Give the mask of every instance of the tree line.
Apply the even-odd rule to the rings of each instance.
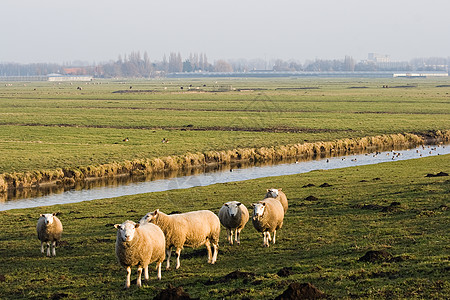
[[[95,64],[71,63],[58,64],[52,63],[33,63],[29,64],[7,63],[0,63],[0,76],[36,76],[54,73],[66,75],[90,75],[101,78],[119,78],[123,77],[140,78],[163,77],[170,73],[185,72],[232,72],[269,71],[289,72],[296,71],[321,72],[346,71],[448,71],[450,59],[440,57],[416,58],[408,62],[376,62],[368,60],[356,61],[350,56],[346,56],[342,59],[334,59],[330,60],[318,59],[301,62],[294,60],[273,59],[269,60],[257,59],[220,59],[210,63],[205,53],[192,53],[184,59],[180,53],[171,52],[168,56],[164,55],[161,61],[151,61],[147,52],[142,53],[138,51],[129,54],[119,55],[117,59],[102,63]]]

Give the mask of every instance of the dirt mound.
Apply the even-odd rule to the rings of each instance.
[[[434,174],[429,173],[424,177],[438,177],[445,176],[449,176],[449,174],[441,171],[441,172]]]
[[[366,253],[366,254],[360,258],[359,257],[359,261],[368,262],[374,262],[372,263],[379,262],[389,261],[392,260],[394,258],[392,254],[389,253],[385,250],[371,250],[367,252]]]
[[[167,288],[167,289],[162,290],[158,295],[153,298],[155,300],[180,300],[195,299],[199,299],[197,298],[191,298],[189,294],[184,291],[183,287],[179,286],[180,287],[174,287],[173,285],[169,284]]]
[[[308,184],[303,186],[303,188],[312,187],[316,185],[314,184],[310,183]]]
[[[277,274],[278,276],[283,277],[287,277],[295,273],[293,272],[292,267],[284,267],[278,271]]]
[[[255,273],[249,272],[244,272],[237,270],[228,274],[223,278],[227,281],[229,281],[235,279],[244,279],[253,278],[256,276]]]
[[[330,187],[333,186],[327,183],[324,183],[318,187]]]
[[[316,201],[320,200],[316,197],[311,195],[307,197],[306,196],[305,200],[310,201]]]
[[[275,300],[279,300],[310,299],[319,299],[326,298],[325,294],[310,283],[301,283],[295,282],[290,284],[288,288],[280,295],[275,298]]]

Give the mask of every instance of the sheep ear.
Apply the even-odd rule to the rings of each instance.
[[[253,209],[255,206],[255,204],[253,203],[250,205]]]
[[[266,189],[266,192],[269,192],[269,189]]]
[[[228,207],[228,203],[225,203],[224,206]]]
[[[237,205],[238,206],[239,206],[243,203],[238,202]]]
[[[282,189],[283,188],[278,188],[278,191],[281,191]]]
[[[136,224],[135,225],[135,229],[139,227],[141,225],[138,223]]]
[[[262,202],[263,206],[266,206],[266,202]]]
[[[56,213],[52,213],[53,216],[56,216]]]
[[[40,217],[43,217],[43,214],[40,214]]]
[[[159,213],[159,209],[157,209],[153,212],[153,216],[154,214],[155,216]]]
[[[115,224],[114,226],[117,230],[119,228],[120,224]]]

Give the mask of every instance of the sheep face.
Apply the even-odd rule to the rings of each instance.
[[[124,223],[120,224],[115,224],[114,227],[119,230],[118,231],[118,235],[122,241],[123,242],[129,242],[133,240],[135,233],[137,227],[138,229],[139,225],[131,221],[125,221]]]
[[[150,223],[155,223],[156,221],[157,216],[159,212],[159,209],[156,210],[152,212],[147,213],[140,221],[141,224]]]
[[[266,195],[267,197],[276,198],[278,197],[279,191],[278,189],[268,189],[267,191],[267,195]]]
[[[50,225],[53,224],[54,218],[53,220],[53,216],[56,214],[41,214],[40,216],[44,218],[44,221],[46,225]]]
[[[228,202],[230,203],[225,203],[225,205],[228,209],[228,213],[230,217],[234,217],[238,214],[239,208],[239,206],[242,204],[239,202]]]
[[[262,217],[264,213],[265,209],[266,203],[262,202],[257,202],[259,203],[252,204],[253,210],[253,219],[257,219]]]

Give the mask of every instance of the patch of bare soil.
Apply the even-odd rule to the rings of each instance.
[[[316,197],[311,195],[307,197],[304,199],[307,201],[316,201],[320,200]]]
[[[305,299],[321,299],[326,298],[326,294],[318,289],[311,283],[301,283],[295,282],[290,284],[288,288],[280,295],[275,298],[275,300],[284,300]]]
[[[412,258],[408,255],[404,255],[394,256],[390,253],[383,249],[384,250],[371,250],[367,251],[365,255],[358,259],[360,260],[358,261],[375,263],[386,262],[400,262],[411,259]]]
[[[294,272],[292,268],[293,267],[284,267],[278,271],[277,274],[278,276],[283,277],[287,277],[294,274]]]
[[[438,177],[445,176],[449,176],[449,174],[445,172],[441,172],[443,171],[440,172],[435,174],[428,173],[425,177]]]
[[[354,208],[368,210],[379,210],[383,212],[397,212],[402,211],[402,207],[400,202],[395,201],[386,206],[385,206],[374,204],[359,204],[352,207]]]
[[[173,285],[169,284],[167,288],[163,290],[157,295],[152,299],[157,300],[182,300],[195,299],[199,299],[197,298],[191,298],[189,294],[185,292],[182,286],[174,287]]]

